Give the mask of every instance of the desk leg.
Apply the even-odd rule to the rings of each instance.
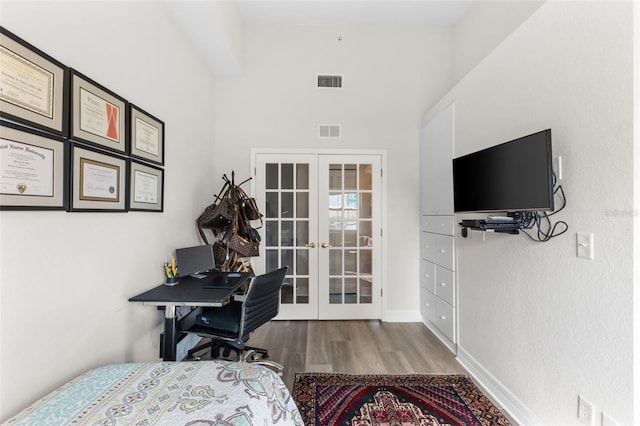
[[[176,307],[172,305],[165,306],[164,332],[163,351],[163,361],[176,361],[176,341],[177,337],[176,322]]]

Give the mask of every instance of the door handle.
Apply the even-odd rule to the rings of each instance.
[[[315,242],[311,242],[309,243],[308,243],[304,246],[306,247],[315,248],[316,246]]]
[[[332,247],[332,245],[328,243],[322,243],[321,246],[323,248],[328,248]]]

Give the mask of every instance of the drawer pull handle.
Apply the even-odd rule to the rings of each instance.
[[[439,317],[442,319],[440,320],[444,320],[447,318],[444,316]]]
[[[429,249],[429,245],[428,244],[424,246],[426,247],[424,248]]]
[[[429,274],[425,274],[425,278],[429,278]]]
[[[443,281],[440,285],[443,287],[447,286],[446,285],[445,281],[444,283]]]
[[[445,252],[445,250],[443,249],[439,251],[441,252],[440,253],[444,254]]]

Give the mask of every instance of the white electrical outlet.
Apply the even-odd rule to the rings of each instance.
[[[592,404],[581,396],[579,394],[578,401],[578,418],[581,423],[589,426],[593,426],[594,414],[594,408]]]
[[[577,257],[594,260],[594,235],[591,233],[576,233],[576,253]]]

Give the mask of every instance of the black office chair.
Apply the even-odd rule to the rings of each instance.
[[[192,358],[194,353],[206,348],[211,348],[211,358],[218,358],[221,347],[224,351],[222,355],[228,355],[232,350],[237,354],[238,360],[251,361],[257,361],[268,358],[268,353],[266,349],[252,347],[245,345],[251,333],[259,327],[274,318],[279,313],[280,297],[280,292],[288,267],[285,266],[279,269],[269,272],[251,279],[243,301],[233,301],[219,308],[199,308],[191,312],[181,321],[181,332],[194,333],[202,337],[210,338],[211,342],[200,345],[188,351],[188,358]],[[283,369],[278,364],[272,363],[276,369]]]

